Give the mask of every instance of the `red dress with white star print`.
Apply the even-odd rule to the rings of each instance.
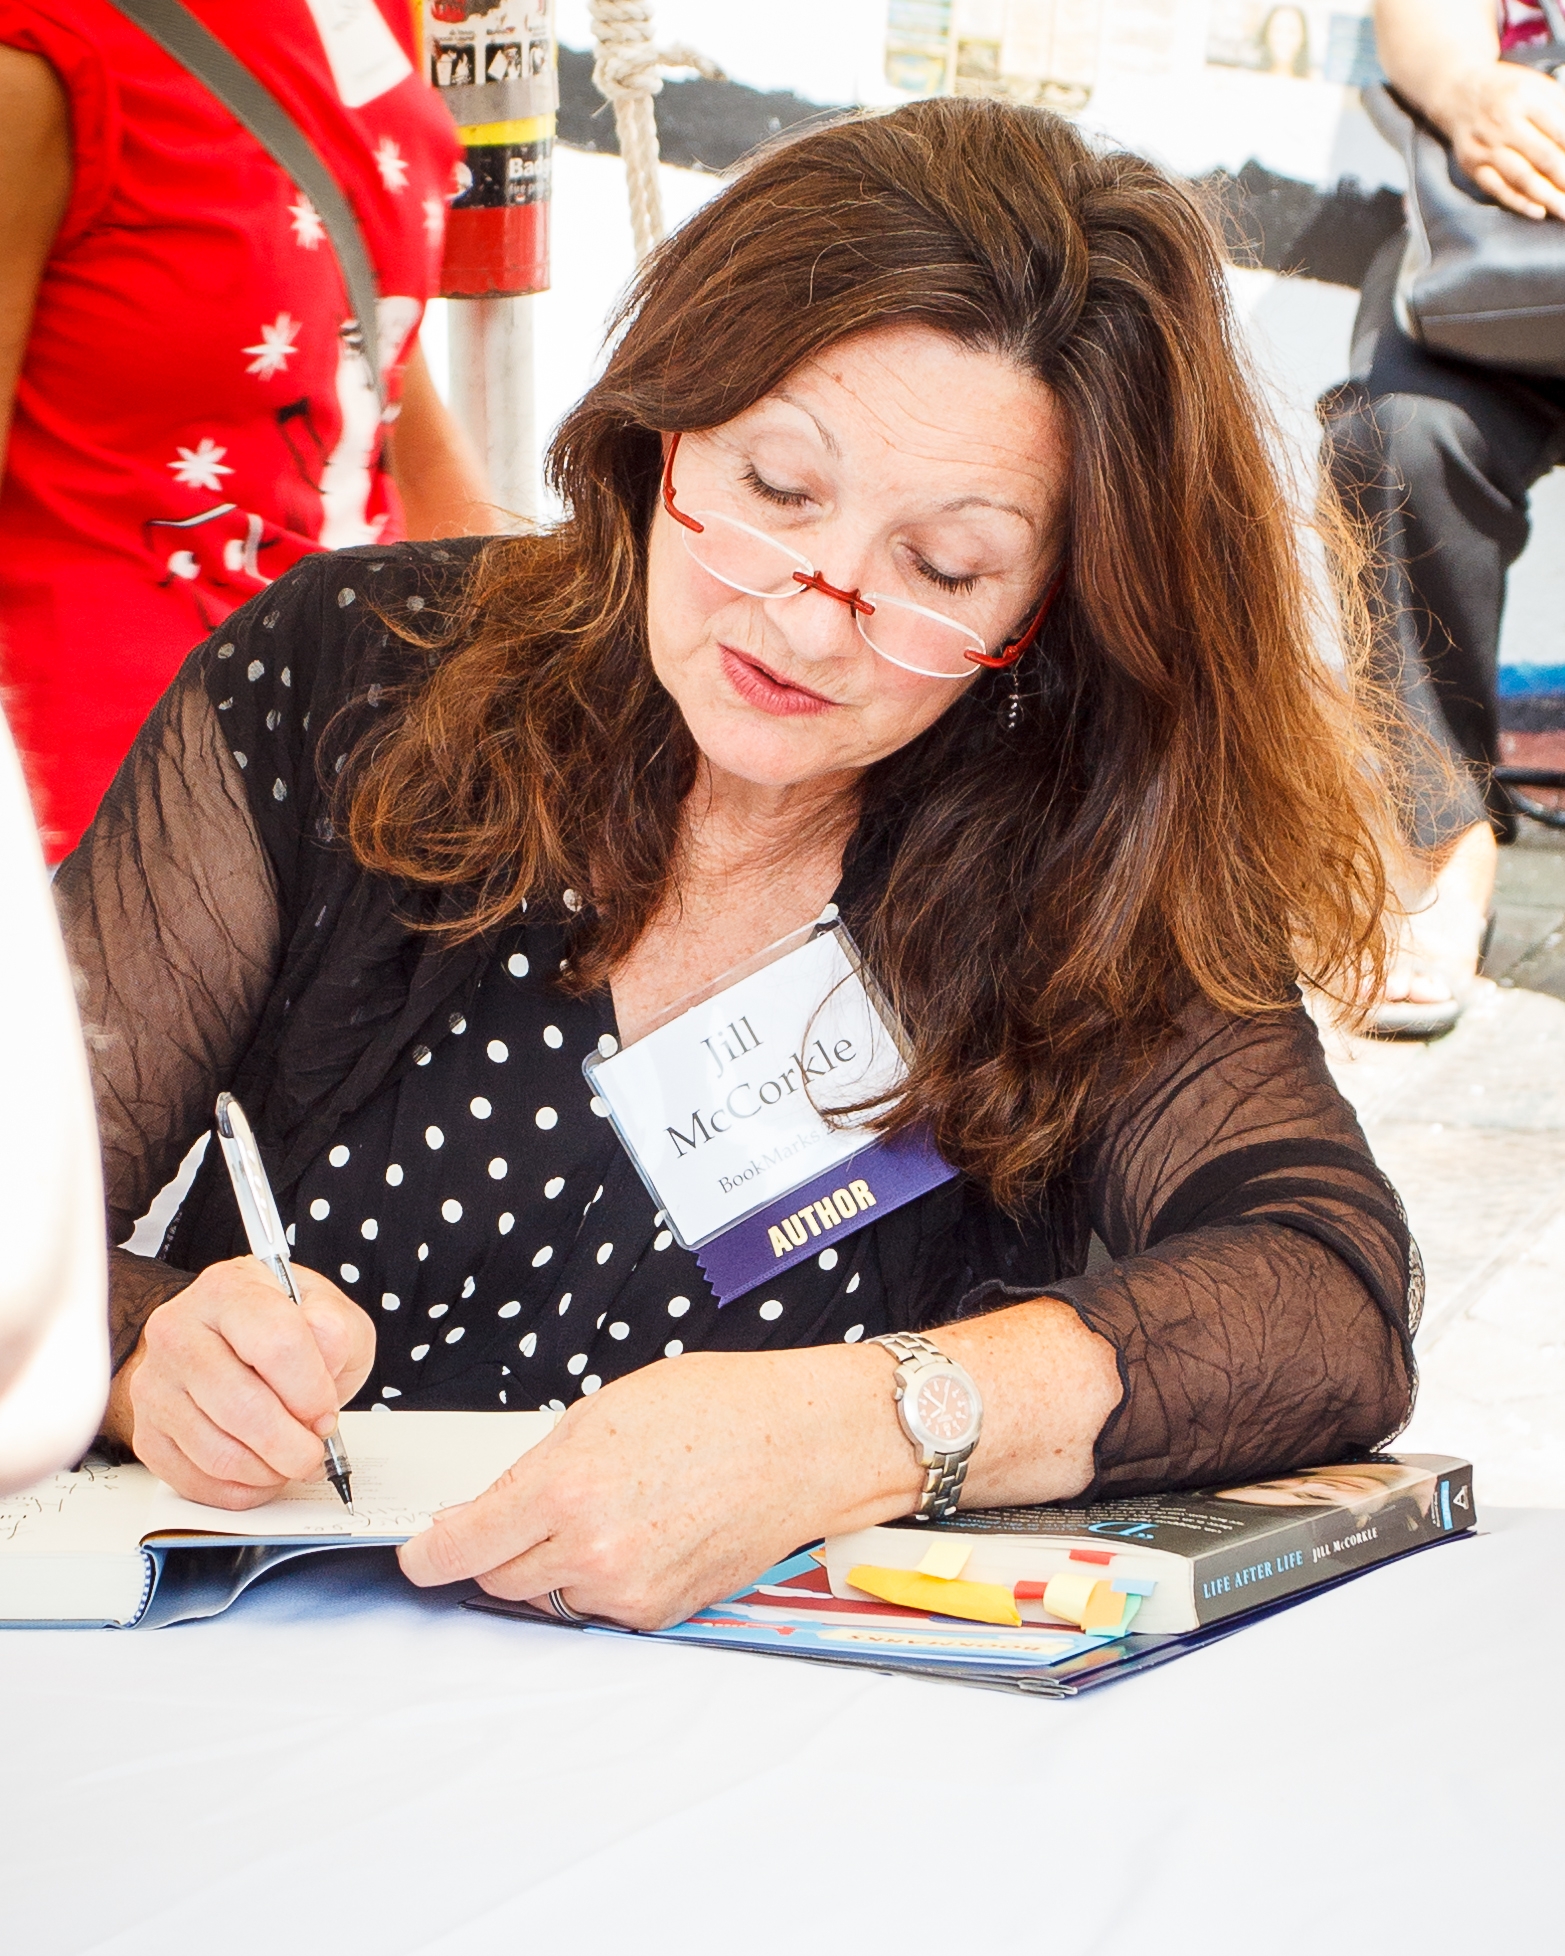
[[[190,647],[236,606],[308,552],[399,537],[401,512],[382,460],[382,422],[367,370],[344,329],[352,312],[334,254],[313,207],[257,143],[196,81],[104,0],[0,0],[0,42],[43,56],[54,66],[71,104],[73,195],[43,277],[19,388],[0,504],[0,688],[30,776],[51,859],[73,847],[144,717]],[[438,289],[446,204],[460,151],[448,113],[416,72],[408,0],[186,0],[287,107],[350,198],[378,276],[380,354],[392,403],[428,297]]]

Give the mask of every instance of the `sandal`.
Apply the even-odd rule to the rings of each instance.
[[[1447,997],[1433,1000],[1384,1000],[1370,1012],[1363,1031],[1374,1038],[1428,1041],[1450,1033],[1464,1012],[1473,992],[1473,980],[1463,979],[1453,982],[1444,970],[1439,950],[1425,945],[1408,934],[1398,952],[1432,965],[1447,985]],[[1492,944],[1496,921],[1493,909],[1482,916],[1475,976],[1482,970]],[[1443,898],[1444,921],[1449,922],[1461,910],[1469,910],[1476,919],[1478,910],[1458,897]]]

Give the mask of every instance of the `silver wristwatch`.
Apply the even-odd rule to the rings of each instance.
[[[927,1474],[914,1519],[940,1521],[955,1510],[971,1456],[982,1431],[982,1401],[970,1374],[920,1334],[899,1332],[882,1335],[870,1341],[883,1345],[899,1361],[895,1374],[895,1399],[901,1423]]]

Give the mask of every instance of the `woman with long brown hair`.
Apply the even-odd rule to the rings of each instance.
[[[305,1276],[301,1315],[247,1262],[213,1149],[156,1263],[116,1253],[111,1434],[196,1498],[241,1507],[314,1470],[337,1406],[558,1407],[567,1417],[497,1488],[405,1549],[407,1572],[647,1625],[677,1619],[810,1536],[906,1513],[1262,1477],[1381,1442],[1409,1410],[1416,1261],[1396,1202],[1326,1071],[1297,981],[1348,994],[1381,959],[1380,780],[1342,673],[1325,662],[1290,515],[1240,363],[1214,236],[1187,194],[1139,158],[1097,152],[1056,117],[994,104],[934,102],[842,122],[765,153],[654,256],[628,299],[605,373],[559,431],[550,461],[568,516],[538,537],[348,553],[300,567],[196,651],[149,725],[59,889],[89,1001],[116,1242],[231,1087],[251,1109]],[[866,1098],[882,1152],[924,1175],[885,1198],[787,1184],[763,1220],[778,1272],[718,1280],[712,1245],[640,1180],[606,1060],[632,1061],[694,994],[779,977],[760,953],[837,918],[906,1066]],[[727,1124],[692,1074],[685,1118],[650,1112],[681,1155]],[[764,1082],[777,1098],[831,1065],[825,1040]]]

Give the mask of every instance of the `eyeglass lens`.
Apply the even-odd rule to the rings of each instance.
[[[982,638],[968,627],[904,601],[866,592],[874,611],[855,615],[859,630],[874,651],[898,666],[930,677],[965,678],[975,670],[967,654],[985,650]],[[700,532],[685,531],[684,544],[694,560],[718,580],[747,595],[765,600],[799,595],[801,588],[793,573],[810,571],[809,562],[782,544],[714,511],[693,512],[704,526]]]

